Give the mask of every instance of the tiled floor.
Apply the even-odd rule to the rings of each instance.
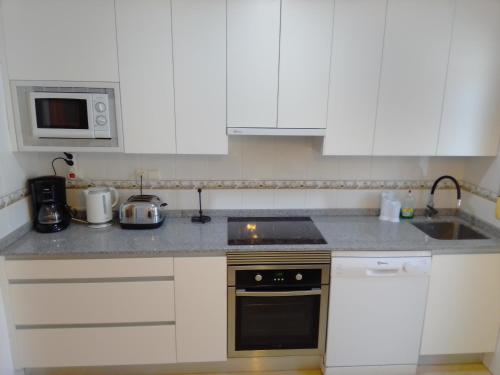
[[[418,375],[491,375],[489,371],[482,365],[478,364],[471,364],[469,365],[443,365],[421,366],[418,369]],[[299,370],[295,371],[278,371],[257,373],[260,375],[322,375],[321,370]],[[220,373],[202,374],[205,375],[256,375],[256,372],[237,372],[233,373]]]

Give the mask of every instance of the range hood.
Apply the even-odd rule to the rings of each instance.
[[[240,136],[248,135],[255,136],[314,136],[321,137],[326,135],[326,129],[312,128],[270,128],[242,127],[227,127],[227,135]]]

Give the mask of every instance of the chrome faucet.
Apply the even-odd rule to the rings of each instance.
[[[438,210],[434,208],[434,194],[437,187],[440,182],[445,179],[450,179],[455,185],[457,192],[457,208],[460,208],[461,204],[461,189],[459,184],[457,180],[453,177],[448,175],[445,175],[438,178],[434,183],[431,190],[429,197],[428,203],[426,207],[426,217],[431,218],[438,214]]]

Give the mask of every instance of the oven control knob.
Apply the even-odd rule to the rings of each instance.
[[[295,278],[297,281],[301,281],[303,279],[303,275],[299,273],[297,273],[295,277]]]
[[[259,282],[262,281],[263,278],[261,274],[256,274],[255,277],[255,281]]]
[[[95,105],[95,107],[96,111],[101,113],[105,111],[107,109],[105,103],[101,102],[97,102]]]
[[[96,123],[101,126],[102,126],[106,125],[107,121],[106,117],[101,115],[96,117]]]

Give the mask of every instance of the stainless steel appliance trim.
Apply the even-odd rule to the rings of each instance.
[[[73,278],[51,279],[10,279],[8,284],[64,284],[87,283],[110,283],[133,282],[140,282],[169,281],[173,281],[175,277],[171,276],[153,276],[149,277],[124,277],[102,278]]]
[[[321,289],[302,290],[292,291],[284,291],[274,292],[270,291],[264,292],[249,291],[237,289],[235,293],[238,298],[239,296],[246,297],[283,297],[298,296],[302,296],[321,295]]]
[[[135,322],[113,323],[94,323],[72,324],[44,324],[22,325],[17,325],[14,327],[18,330],[28,330],[51,329],[69,329],[92,328],[104,328],[127,327],[139,327],[154,326],[175,325],[175,321],[157,321],[153,322]]]
[[[321,284],[330,284],[330,262],[327,264],[319,264],[313,265],[309,264],[303,265],[294,265],[285,264],[277,265],[251,265],[229,266],[228,269],[228,286],[234,286],[236,279],[236,271],[241,270],[282,270],[305,269],[321,269]]]
[[[309,251],[305,252],[295,251],[252,251],[250,252],[229,252],[227,255],[227,264],[231,266],[234,265],[253,265],[280,264],[330,264],[331,260],[331,251]]]
[[[329,285],[322,285],[321,290],[319,320],[318,348],[308,349],[290,349],[254,350],[236,351],[235,347],[236,317],[236,287],[228,287],[228,346],[228,357],[231,358],[247,357],[282,356],[293,356],[302,355],[306,356],[313,355],[323,355],[325,350],[328,307],[329,289]]]

